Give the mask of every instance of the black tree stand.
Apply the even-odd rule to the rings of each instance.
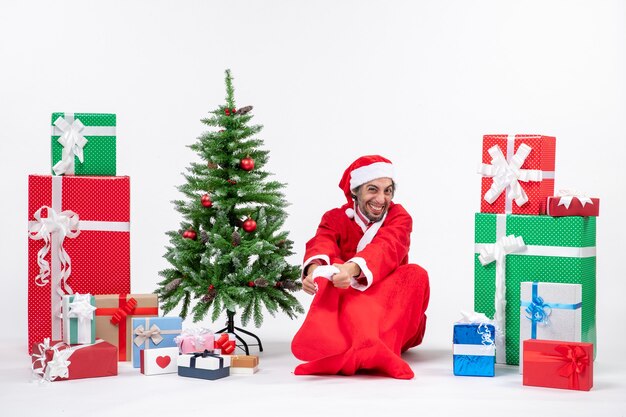
[[[258,346],[261,353],[263,350],[262,344],[260,338],[254,334],[241,328],[234,326],[234,318],[235,312],[233,311],[227,310],[227,320],[226,327],[215,332],[216,334],[225,332],[234,334],[237,340],[241,342],[241,345],[238,344],[237,347],[245,351],[245,355],[249,355],[249,346]],[[256,344],[248,344],[243,338],[239,336],[235,330],[252,337],[259,343]]]

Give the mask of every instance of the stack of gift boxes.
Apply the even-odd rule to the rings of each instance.
[[[479,370],[478,366],[463,366],[469,372],[458,375],[493,375],[493,362],[520,366],[524,385],[540,386],[587,390],[591,389],[596,341],[595,313],[596,309],[596,283],[595,226],[600,200],[571,192],[554,192],[556,138],[550,136],[534,135],[484,135],[482,163],[478,171],[482,175],[481,208],[475,220],[474,310],[490,317],[472,318],[455,324],[454,339],[455,353],[454,358],[456,375],[456,362],[476,364],[476,357],[494,354],[488,346],[495,345],[495,361],[490,362],[491,371]],[[492,339],[476,336],[458,338],[457,328],[472,327],[475,333],[492,324],[496,334]],[[474,345],[470,355],[456,354],[457,346]]]
[[[184,333],[181,317],[159,317],[157,296],[153,294],[130,294],[130,179],[126,176],[116,176],[116,114],[52,113],[52,175],[29,175],[28,316],[28,344],[35,372],[48,381],[118,375],[118,361],[132,361],[132,365],[146,375],[178,372],[186,377],[184,371],[195,366],[206,370],[193,375],[210,379],[228,375],[233,368],[257,369],[258,357],[228,356],[236,349],[234,334],[221,334],[218,339],[209,331]],[[218,364],[204,365],[206,359],[216,359]],[[197,341],[205,338],[206,343],[196,345]]]

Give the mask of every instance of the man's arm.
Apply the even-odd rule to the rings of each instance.
[[[315,294],[317,288],[312,276],[315,269],[320,265],[328,265],[339,260],[340,252],[338,244],[340,235],[337,227],[336,220],[333,220],[332,210],[324,214],[314,237],[307,242],[304,260],[302,269],[303,273],[303,290],[310,295]]]

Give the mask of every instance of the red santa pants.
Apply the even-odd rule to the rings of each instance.
[[[292,352],[298,359],[309,362],[297,367],[294,372],[299,375],[314,374],[335,374],[352,375],[358,371],[387,375],[395,378],[408,379],[414,377],[413,370],[400,358],[400,353],[421,343],[425,332],[426,318],[425,312],[429,302],[429,284],[427,272],[416,264],[407,264],[399,267],[389,276],[375,283],[363,292],[351,288],[338,289],[325,279],[316,279],[319,288],[303,324],[292,341]]]

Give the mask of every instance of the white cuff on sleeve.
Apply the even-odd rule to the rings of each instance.
[[[358,257],[354,257],[347,262],[352,262],[357,264],[360,268],[362,273],[365,277],[367,281],[366,285],[361,284],[354,278],[351,279],[351,287],[355,289],[360,291],[364,291],[372,285],[373,280],[373,276],[372,272],[368,268],[366,262],[363,258]]]
[[[306,260],[303,264],[302,269],[302,274],[301,278],[304,278],[304,272],[309,264],[314,263],[318,263],[318,262],[323,265],[329,265],[330,263],[330,259],[327,255],[319,254],[321,255],[316,255],[312,256]],[[313,262],[317,260],[319,261],[317,262]]]

